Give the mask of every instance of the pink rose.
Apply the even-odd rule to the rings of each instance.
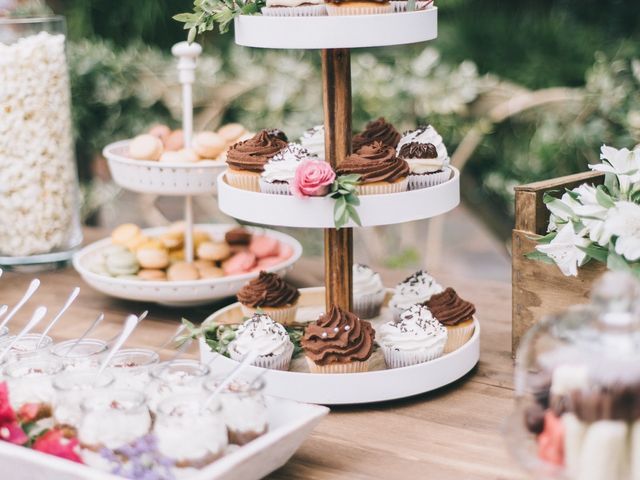
[[[318,196],[324,196],[329,193],[329,187],[335,180],[336,175],[329,163],[321,160],[305,160],[298,166],[293,180],[290,186],[293,194],[299,197]]]

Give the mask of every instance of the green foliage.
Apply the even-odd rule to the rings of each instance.
[[[173,19],[184,24],[184,29],[188,31],[188,41],[193,42],[198,34],[202,34],[214,30],[216,24],[218,24],[220,33],[223,34],[227,32],[233,19],[240,15],[248,15],[259,13],[261,9],[265,4],[265,0],[194,0],[193,12],[189,13],[181,13],[174,16]]]
[[[331,186],[330,197],[335,199],[334,212],[334,222],[337,230],[343,227],[351,220],[356,224],[361,226],[361,221],[356,209],[360,204],[357,191],[357,185],[361,175],[355,174],[337,176],[335,181]]]

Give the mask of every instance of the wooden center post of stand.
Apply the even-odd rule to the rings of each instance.
[[[349,49],[322,50],[323,95],[325,135],[325,151],[326,159],[335,169],[351,152],[351,117],[352,113],[351,98],[351,84],[350,53]],[[325,269],[326,303],[327,312],[333,304],[351,312],[352,299],[353,232],[351,228],[343,228],[339,230],[333,229],[325,229],[324,237],[325,243]]]

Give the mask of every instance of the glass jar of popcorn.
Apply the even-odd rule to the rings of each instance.
[[[0,265],[11,268],[27,265],[54,264],[68,261],[82,239],[79,215],[79,190],[73,143],[69,77],[65,49],[65,22],[63,17],[52,16],[37,18],[0,18],[0,125]]]

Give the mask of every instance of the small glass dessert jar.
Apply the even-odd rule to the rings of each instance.
[[[221,411],[220,404],[215,398],[204,408],[206,397],[202,395],[173,395],[162,400],[158,405],[154,427],[154,433],[157,439],[159,452],[175,461],[175,465],[180,468],[201,468],[214,461],[223,455],[228,445],[227,429]]]
[[[261,378],[252,381],[238,380],[234,381],[219,394],[223,415],[228,431],[230,443],[242,446],[266,433],[268,429],[268,411],[264,391],[265,383]],[[223,378],[209,378],[205,383],[205,390],[212,393],[223,380]]]
[[[13,409],[20,413],[20,409],[28,405],[34,406],[29,416],[33,420],[50,417],[52,412],[52,406],[54,399],[54,389],[52,385],[53,377],[62,371],[62,365],[48,358],[35,358],[33,359],[19,360],[6,363],[3,369],[4,379],[7,383],[10,402]]]
[[[156,352],[146,349],[121,349],[109,364],[110,370],[115,378],[115,388],[122,389],[145,391],[151,380],[150,370],[159,363],[159,356]]]
[[[99,367],[104,356],[108,349],[107,343],[98,339],[83,339],[78,342],[78,339],[72,339],[55,344],[51,350],[51,356],[60,361],[66,371],[73,370],[86,370]]]
[[[152,423],[151,417],[145,402],[145,397],[142,392],[114,389],[110,389],[87,395],[81,405],[83,415],[78,430],[78,437],[82,447],[97,451],[103,448],[114,450],[129,444],[149,433]]]
[[[203,384],[210,371],[206,365],[194,360],[178,360],[168,363],[162,363],[151,369],[151,382],[147,389],[147,400],[150,410],[155,413],[160,402],[164,399],[172,395],[179,394],[200,394],[203,388]]]
[[[85,398],[99,391],[105,390],[112,387],[114,383],[114,378],[112,374],[108,372],[104,372],[98,378],[95,371],[78,371],[63,372],[54,378],[53,385],[55,393],[55,398],[53,411],[53,415],[55,423],[60,426],[69,427],[77,429],[80,423],[82,416],[81,405]]]
[[[5,356],[11,361],[27,359],[34,359],[48,354],[53,343],[52,337],[44,336],[40,334],[26,334],[14,345],[12,346],[10,352]],[[15,336],[10,336],[0,340],[0,352],[2,352],[11,345],[15,338]]]

